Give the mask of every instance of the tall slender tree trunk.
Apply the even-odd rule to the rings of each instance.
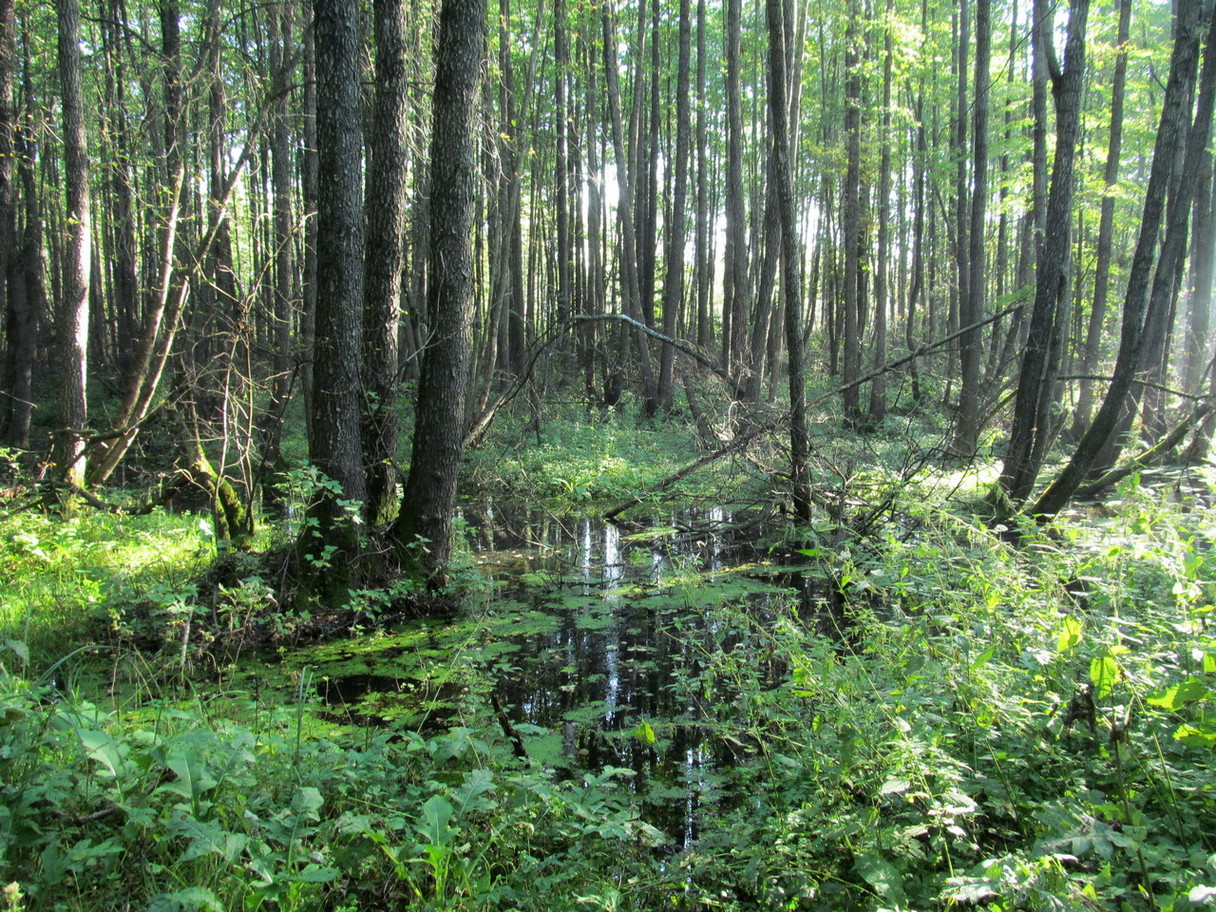
[[[1130,31],[1131,0],[1120,0],[1116,55],[1111,87],[1110,124],[1104,178],[1105,189],[1100,207],[1099,226],[1096,250],[1093,296],[1082,357],[1077,371],[1083,376],[1079,382],[1077,402],[1074,413],[1072,434],[1079,438],[1089,425],[1094,402],[1095,382],[1092,377],[1096,370],[1107,312],[1113,251],[1115,204],[1122,148],[1124,100],[1128,65],[1128,43]]]
[[[638,248],[636,235],[633,190],[633,177],[624,135],[619,81],[615,21],[612,1],[604,3],[603,18],[605,68],[612,139],[616,158],[618,187],[618,217],[623,241],[620,252],[620,265],[623,282],[623,312],[637,320],[644,319],[641,307],[642,294],[636,252]],[[654,411],[657,394],[657,387],[653,373],[647,336],[641,329],[634,329],[632,336],[642,380],[644,408],[648,414]]]
[[[1137,242],[1125,294],[1119,350],[1112,380],[1097,414],[1065,467],[1030,509],[1033,515],[1053,516],[1068,503],[1117,429],[1141,363],[1146,323],[1154,317],[1154,311],[1167,306],[1173,274],[1159,265],[1153,281],[1153,265],[1165,207],[1165,198],[1178,164],[1178,151],[1185,146],[1190,173],[1197,167],[1209,130],[1188,129],[1190,102],[1195,81],[1203,7],[1203,0],[1179,0],[1171,61]],[[1197,124],[1206,118],[1210,128],[1211,108],[1211,81],[1216,79],[1216,49],[1210,41],[1204,64],[1204,85],[1195,119]],[[1167,225],[1160,264],[1174,263],[1175,249],[1184,246],[1185,222]],[[1183,192],[1189,194],[1190,188],[1184,180]]]
[[[850,0],[845,37],[845,105],[844,126],[847,162],[843,188],[844,303],[842,343],[842,382],[848,385],[843,394],[844,423],[852,427],[861,419],[859,380],[861,366],[862,302],[860,294],[862,266],[861,257],[861,98],[862,94],[858,26],[861,13],[860,3]]]
[[[85,133],[79,0],[56,0],[58,35],[58,65],[62,94],[64,151],[64,177],[66,190],[67,224],[62,295],[58,306],[59,426],[53,441],[51,459],[60,480],[79,485],[83,483],[83,434],[88,418],[86,391],[91,239],[90,225],[89,170]]]
[[[794,23],[786,21],[783,0],[766,0],[766,17],[769,34],[769,108],[773,134],[773,159],[781,226],[782,248],[782,289],[785,301],[785,318],[789,365],[790,422],[791,434],[791,492],[795,517],[804,523],[811,519],[808,470],[809,444],[806,421],[804,357],[802,338],[802,284],[797,215],[794,204],[788,121],[789,117],[786,41]]]
[[[680,0],[676,103],[676,154],[667,244],[666,267],[662,303],[663,332],[669,338],[674,338],[677,331],[677,317],[683,302],[688,166],[691,138],[690,88],[691,78],[691,0]],[[660,408],[671,409],[674,393],[674,346],[665,343],[661,351],[658,396]]]
[[[975,12],[975,65],[972,104],[972,161],[970,221],[966,232],[967,248],[965,268],[966,282],[960,282],[960,326],[974,326],[983,319],[987,276],[985,219],[988,188],[988,132],[990,91],[991,23],[989,0],[977,0]],[[980,396],[983,333],[980,328],[974,328],[965,333],[959,340],[960,365],[959,408],[953,450],[960,455],[969,456],[977,450],[981,407]]]
[[[1053,427],[1052,408],[1059,352],[1067,326],[1064,309],[1068,295],[1070,238],[1075,165],[1080,127],[1080,110],[1085,71],[1085,39],[1089,0],[1073,0],[1070,9],[1068,38],[1063,72],[1056,78],[1057,141],[1047,208],[1046,234],[1036,273],[1036,289],[1028,341],[1022,358],[1009,448],[999,483],[1005,497],[1015,506],[1025,500],[1039,474]],[[1038,31],[1041,40],[1047,29]]]
[[[486,0],[444,0],[441,8],[434,95],[431,153],[431,270],[427,306],[433,340],[424,357],[420,381],[410,469],[399,515],[393,527],[394,546],[401,561],[411,572],[424,576],[432,586],[443,584],[451,551],[452,526],[465,427],[465,389],[468,377],[473,269],[471,240],[476,177],[474,129],[485,39]]]
[[[882,110],[881,117],[881,147],[879,173],[877,255],[875,283],[875,308],[873,364],[876,369],[887,360],[889,262],[889,232],[891,185],[891,111],[893,72],[893,45],[890,20],[893,12],[893,0],[887,0],[886,15],[888,22],[884,36]],[[887,409],[886,374],[880,374],[871,382],[868,421],[877,424],[885,418]]]
[[[741,35],[742,7],[741,0],[726,0],[725,41],[727,139],[725,187],[725,265],[723,299],[723,364],[732,376],[737,376],[739,362],[745,358],[743,346],[749,291],[743,168],[743,126],[741,92]]]

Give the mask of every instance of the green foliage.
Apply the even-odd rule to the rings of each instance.
[[[579,415],[553,417],[545,423],[538,442],[523,437],[523,431],[508,427],[496,431],[498,440],[516,435],[527,446],[512,446],[505,454],[502,445],[491,443],[468,455],[469,473],[475,485],[489,486],[511,495],[586,508],[598,504],[610,504],[630,497],[656,484],[698,456],[696,444],[687,427],[679,423],[641,424],[617,410],[608,410],[591,422]]]
[[[121,894],[135,909],[316,909],[336,896],[366,908],[398,907],[414,901],[434,909],[506,904],[519,908],[546,908],[544,886],[563,895],[598,889],[600,880],[645,860],[644,845],[654,838],[607,775],[558,784],[540,770],[520,770],[502,748],[463,728],[435,738],[377,733],[352,744],[300,736],[301,715],[290,709],[274,714],[257,730],[208,718],[202,707],[126,714],[67,699],[5,673],[0,687],[0,881],[13,881],[36,908],[91,908]]]

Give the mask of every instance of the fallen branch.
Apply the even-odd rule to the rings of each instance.
[[[1156,444],[1131,459],[1124,465],[1111,469],[1089,484],[1079,487],[1074,496],[1082,499],[1093,498],[1118,482],[1144,467],[1156,464],[1159,457],[1176,447],[1194,426],[1216,410],[1216,404],[1209,401],[1196,407]]]
[[[735,438],[724,446],[703,456],[652,486],[642,493],[623,502],[604,514],[604,518],[611,521],[627,510],[639,504],[708,465],[741,450],[758,437],[781,426],[789,419],[788,413],[756,426]],[[1023,308],[1026,304],[1018,303],[975,323],[971,324],[932,342],[923,344],[910,354],[886,363],[855,380],[840,386],[808,403],[806,407],[808,411],[817,408],[843,392],[896,369],[943,346],[976,329]]]

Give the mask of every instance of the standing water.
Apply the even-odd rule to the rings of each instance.
[[[752,753],[754,743],[736,703],[742,694],[782,688],[790,677],[783,661],[773,657],[772,622],[788,613],[793,596],[773,570],[756,562],[754,548],[734,541],[735,518],[720,509],[666,518],[664,525],[631,536],[614,524],[583,518],[568,524],[537,514],[513,526],[488,509],[464,515],[480,562],[497,581],[492,595],[461,619],[411,624],[396,633],[313,648],[304,657],[317,674],[317,689],[334,720],[428,731],[459,725],[501,730],[528,759],[570,775],[611,771],[630,783],[647,819],[684,847],[695,838],[702,808],[730,804],[728,771]]]

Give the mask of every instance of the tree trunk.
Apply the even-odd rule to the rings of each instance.
[[[58,65],[63,101],[64,175],[66,192],[67,236],[62,299],[59,303],[59,428],[55,433],[51,457],[58,480],[79,486],[83,483],[83,434],[88,415],[86,397],[87,344],[91,240],[88,162],[85,133],[80,34],[80,13],[78,0],[56,0],[58,35]]]
[[[352,563],[359,548],[356,522],[366,494],[360,431],[361,400],[360,371],[363,340],[364,271],[363,214],[360,163],[362,148],[361,67],[357,0],[313,0],[316,55],[318,189],[317,210],[317,287],[311,434],[309,441],[310,462],[327,481],[309,512],[316,524],[306,527],[301,540],[301,553],[317,573],[322,593],[339,597],[351,578]]]
[[[1096,255],[1093,297],[1082,358],[1077,371],[1083,376],[1079,383],[1072,433],[1079,438],[1089,426],[1094,398],[1094,382],[1091,378],[1097,368],[1107,309],[1114,236],[1115,192],[1118,184],[1123,134],[1123,110],[1128,60],[1128,43],[1130,28],[1131,0],[1120,0],[1116,58],[1111,90],[1110,125],[1104,179],[1105,190],[1100,207],[1100,216]]]
[[[843,188],[844,302],[842,345],[842,381],[848,386],[842,396],[845,425],[854,426],[859,422],[861,415],[859,387],[855,382],[860,375],[861,363],[862,302],[860,296],[862,266],[861,261],[860,197],[861,101],[862,97],[858,27],[861,11],[857,0],[850,0],[845,37],[845,106],[844,125],[847,162]]]
[[[875,283],[875,331],[872,363],[876,369],[886,362],[887,354],[889,259],[889,227],[891,184],[891,110],[893,71],[893,44],[890,24],[887,24],[884,37],[882,112],[881,117],[881,147],[879,173],[877,255]],[[868,422],[875,424],[881,423],[887,412],[886,375],[881,374],[871,383]],[[893,15],[893,0],[887,0],[887,20]]]
[[[363,346],[363,387],[365,399],[362,420],[363,456],[368,487],[364,518],[373,527],[391,521],[397,502],[395,458],[398,434],[397,410],[398,340],[404,250],[407,224],[407,90],[405,64],[405,5],[403,0],[376,0],[374,7],[376,89],[367,170],[365,261],[365,308]]]
[[[975,69],[972,105],[972,167],[970,221],[965,234],[967,245],[964,265],[960,260],[960,276],[966,275],[966,282],[960,281],[960,326],[973,326],[983,318],[986,281],[985,213],[987,200],[989,92],[991,49],[990,0],[978,0],[975,12]],[[959,407],[955,438],[951,447],[957,454],[968,457],[977,451],[981,408],[980,395],[983,334],[978,328],[962,336],[959,343],[960,364]]]
[[[424,357],[417,405],[411,464],[399,516],[393,527],[394,547],[403,565],[435,586],[445,582],[464,432],[464,405],[469,355],[469,319],[473,272],[471,242],[475,187],[474,126],[483,58],[486,0],[444,0],[441,11],[435,82],[431,152],[431,255],[428,311],[433,340]]]
[[[811,519],[808,470],[809,444],[806,421],[805,372],[802,336],[802,286],[797,214],[795,209],[790,158],[786,39],[794,23],[786,21],[783,0],[766,0],[766,17],[769,34],[769,108],[773,134],[773,157],[782,243],[782,289],[785,301],[785,318],[789,365],[790,422],[791,441],[790,474],[794,516],[802,523]]]
[[[1036,273],[1036,289],[1028,340],[1022,359],[1009,447],[999,483],[1004,496],[1015,506],[1025,501],[1039,473],[1047,449],[1045,441],[1052,434],[1054,393],[1058,355],[1067,325],[1064,315],[1069,280],[1069,254],[1075,163],[1080,125],[1081,97],[1085,73],[1085,39],[1089,0],[1072,0],[1064,69],[1056,78],[1057,141],[1047,208],[1046,233]],[[1044,28],[1038,32],[1040,41],[1047,36]]]
[[[1157,240],[1161,228],[1166,193],[1176,168],[1178,150],[1186,143],[1188,171],[1192,174],[1202,152],[1199,129],[1192,129],[1188,140],[1189,105],[1194,84],[1201,28],[1202,0],[1180,0],[1169,77],[1167,82],[1136,249],[1132,261],[1124,303],[1120,345],[1113,377],[1100,409],[1065,467],[1033,506],[1032,515],[1053,516],[1068,503],[1116,429],[1141,364],[1146,324],[1168,300],[1173,277],[1160,267],[1150,290]],[[1195,122],[1211,118],[1211,80],[1216,77],[1216,49],[1210,41],[1204,63],[1204,89]],[[1168,224],[1161,257],[1162,264],[1174,262],[1174,249],[1182,245],[1187,207],[1181,207],[1182,224]],[[1187,182],[1183,182],[1184,193],[1191,192]],[[1207,129],[1202,130],[1205,143]]]
[[[671,209],[668,217],[669,227],[662,304],[663,333],[670,338],[676,337],[678,316],[683,300],[688,164],[691,141],[690,86],[691,50],[691,0],[680,0],[679,39],[676,100],[676,150]],[[660,407],[668,410],[672,407],[674,392],[674,347],[665,344],[661,350],[658,398]]]

